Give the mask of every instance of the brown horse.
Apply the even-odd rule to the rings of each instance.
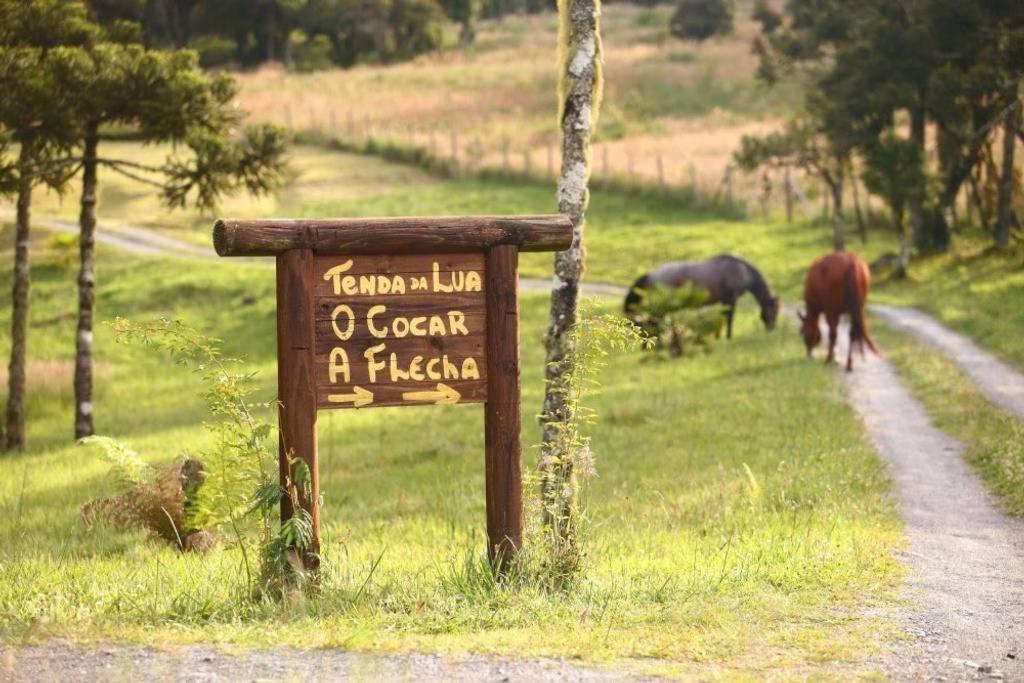
[[[856,255],[848,252],[837,252],[825,256],[814,262],[807,273],[804,294],[806,314],[797,312],[802,322],[802,333],[809,357],[822,338],[818,324],[819,318],[823,313],[829,326],[829,348],[826,363],[835,363],[834,351],[837,335],[837,326],[841,315],[845,313],[850,315],[850,342],[846,367],[847,371],[852,371],[852,358],[853,348],[856,343],[863,359],[865,342],[877,356],[878,350],[867,329],[864,312],[870,281],[870,272],[867,264]]]

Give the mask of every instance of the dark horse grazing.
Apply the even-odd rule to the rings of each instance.
[[[710,295],[707,304],[721,303],[726,306],[727,339],[732,337],[732,325],[736,301],[746,292],[751,292],[761,307],[761,318],[767,330],[774,330],[780,307],[779,298],[773,295],[764,277],[754,266],[740,258],[725,253],[700,262],[671,262],[663,264],[636,280],[627,294],[624,303],[624,311],[630,319],[641,299],[641,291],[653,286],[679,287],[687,283],[706,289]]]
[[[808,271],[805,283],[805,300],[806,314],[798,313],[802,323],[802,332],[809,358],[821,339],[819,318],[823,313],[829,326],[829,348],[826,363],[835,362],[834,351],[837,335],[837,326],[841,315],[845,313],[850,315],[850,343],[846,367],[847,371],[852,371],[852,360],[853,348],[856,343],[863,359],[865,342],[877,356],[878,350],[867,329],[864,313],[870,282],[870,271],[866,263],[853,253],[837,252],[825,256],[814,262]]]

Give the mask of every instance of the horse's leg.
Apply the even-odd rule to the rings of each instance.
[[[848,343],[848,352],[846,366],[846,372],[852,372],[853,367],[852,364],[852,359],[854,343],[853,334],[853,327],[851,322],[849,345]],[[862,349],[861,349],[863,354],[863,347]]]
[[[836,363],[834,350],[837,341],[838,323],[838,316],[831,314],[825,314],[829,329],[829,347],[827,357],[825,361],[828,364]]]
[[[732,339],[733,320],[735,312],[735,305],[734,303],[728,306],[726,315],[727,331],[726,335],[727,339]]]

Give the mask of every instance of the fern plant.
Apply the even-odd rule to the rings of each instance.
[[[212,445],[197,454],[203,465],[204,479],[189,507],[189,524],[196,528],[219,530],[236,544],[242,554],[246,584],[250,595],[280,595],[285,583],[306,577],[304,567],[294,558],[303,556],[310,546],[312,534],[310,515],[299,506],[299,490],[308,491],[310,474],[304,463],[294,462],[294,481],[278,483],[277,440],[274,426],[259,416],[273,405],[251,401],[253,374],[235,370],[240,361],[222,356],[216,339],[207,336],[181,322],[162,318],[154,322],[135,323],[118,317],[112,324],[119,342],[138,343],[164,351],[178,364],[191,367],[201,376],[204,387],[202,396],[213,419],[204,425],[214,436]],[[277,528],[275,523],[277,507],[285,495],[292,500],[296,514]]]

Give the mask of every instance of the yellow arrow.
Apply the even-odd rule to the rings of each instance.
[[[374,398],[373,393],[358,386],[353,386],[353,393],[347,394],[330,394],[326,397],[329,403],[352,403],[356,408],[371,404]]]
[[[453,388],[443,383],[437,383],[436,390],[403,392],[402,397],[404,401],[419,401],[432,402],[439,405],[444,404],[455,404],[460,400],[461,394]]]

